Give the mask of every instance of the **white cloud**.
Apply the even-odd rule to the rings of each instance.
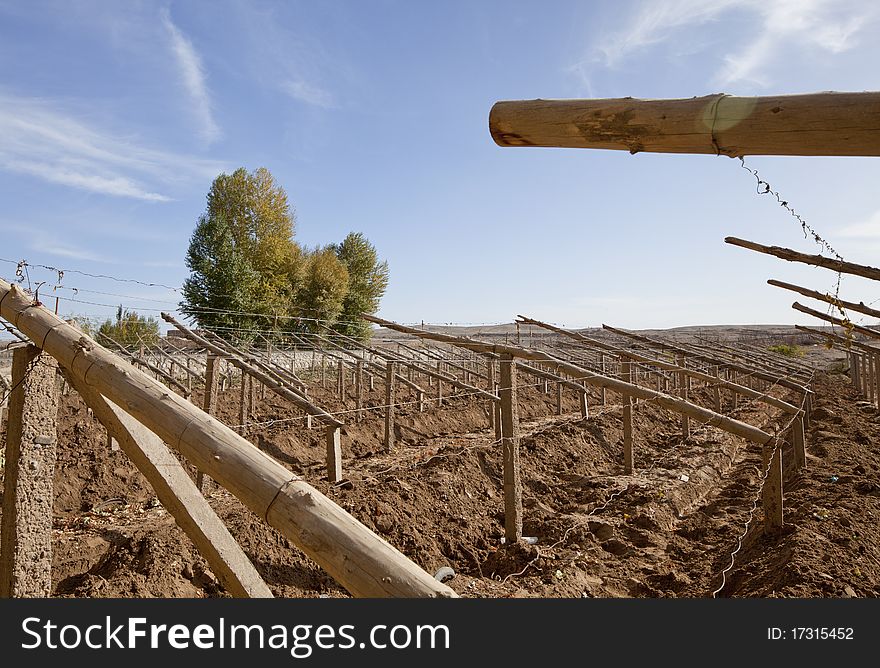
[[[191,41],[172,22],[169,12],[166,8],[161,15],[163,24],[170,38],[171,48],[178,67],[181,80],[191,99],[193,113],[199,124],[199,134],[206,143],[210,144],[220,138],[221,134],[220,128],[214,120],[210,95],[207,86],[203,64]]]
[[[816,50],[832,54],[837,54],[852,48],[859,33],[879,15],[875,4],[849,0],[718,0],[712,3],[701,0],[671,0],[667,2],[644,1],[625,27],[600,42],[589,56],[570,69],[580,77],[588,80],[591,69],[598,63],[611,69],[635,54],[679,39],[681,30],[700,27],[720,33],[721,21],[736,13],[747,21],[740,35],[725,34],[726,39],[733,37],[740,47],[723,55],[724,65],[714,74],[713,83],[724,86],[739,82],[767,85],[771,83],[763,70],[782,49]]]
[[[30,175],[47,181],[94,193],[154,202],[169,201],[170,197],[157,189],[182,180],[214,178],[225,167],[221,163],[145,148],[118,134],[92,126],[62,111],[59,103],[42,99],[18,97],[0,92],[0,169]]]
[[[336,105],[330,93],[303,80],[291,80],[286,82],[282,85],[282,89],[289,95],[295,99],[311,105],[327,109],[335,108]]]
[[[880,211],[877,211],[865,221],[849,225],[842,228],[835,233],[835,236],[846,239],[880,239]]]

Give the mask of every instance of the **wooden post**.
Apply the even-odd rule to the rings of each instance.
[[[385,411],[385,447],[387,452],[392,452],[395,444],[394,422],[395,418],[395,405],[396,401],[395,384],[395,363],[390,360],[386,362],[386,373],[385,384],[386,388],[385,399],[386,406]]]
[[[859,386],[858,361],[857,356],[855,352],[849,351],[850,369],[850,375],[853,387],[857,390]]]
[[[345,393],[345,374],[344,363],[341,359],[338,363],[337,380],[337,392],[340,399],[344,399]]]
[[[680,390],[679,395],[681,398],[687,400],[689,395],[688,391],[690,382],[690,377],[683,371],[677,373]],[[690,419],[688,415],[682,413],[681,418],[682,437],[687,439],[690,435]],[[678,365],[684,369],[687,365],[687,357],[683,354],[678,356]]]
[[[600,391],[600,405],[605,406],[607,401],[606,394],[606,388],[601,386]],[[606,358],[604,354],[600,354],[601,375],[606,375]]]
[[[359,359],[356,363],[355,374],[355,384],[356,406],[357,411],[356,416],[356,421],[360,422],[362,418],[363,398],[363,393],[364,389],[363,385],[363,362]]]
[[[423,391],[417,391],[417,399],[419,412],[424,412],[426,409],[426,405],[424,393]]]
[[[248,417],[247,404],[247,388],[250,376],[243,370],[241,370],[240,400],[239,413],[239,433],[244,434],[246,431],[246,425]]]
[[[499,391],[501,412],[502,434],[504,504],[505,510],[505,536],[508,544],[516,543],[522,536],[522,498],[519,455],[519,428],[517,386],[517,369],[514,357],[510,354],[502,353],[500,363],[500,386]]]
[[[562,385],[560,382],[556,382],[556,415],[560,417],[563,413],[562,398]]]
[[[794,420],[791,428],[794,460],[795,471],[805,467],[806,463],[805,432],[804,416],[801,412]]]
[[[622,398],[623,402],[623,442],[624,470],[626,474],[632,474],[634,470],[633,437],[632,412],[633,400],[630,395],[624,394]],[[626,382],[630,382],[631,374],[631,363],[625,360],[621,360],[622,374],[622,379]]]
[[[321,358],[321,383],[322,389],[326,389],[326,356],[323,352]]]
[[[493,359],[487,359],[487,389],[489,392],[494,394],[496,392],[495,369],[495,363]],[[490,401],[489,404],[488,418],[490,430],[496,427],[496,401]]]
[[[442,381],[439,377],[437,380],[437,403],[438,407],[442,406],[443,400],[443,394]],[[442,372],[441,367],[442,364],[439,360],[437,363],[437,370],[438,374]]]
[[[776,529],[783,526],[783,492],[782,469],[782,447],[774,447],[776,443],[772,442],[762,447],[763,471],[769,471],[763,487],[763,507],[765,515],[765,525],[768,530]]]
[[[342,480],[342,463],[341,440],[341,427],[332,425],[328,425],[325,430],[326,446],[326,460],[328,481],[332,484]]]
[[[716,412],[720,413],[722,409],[721,398],[721,390],[719,384],[714,384],[712,390],[713,388],[713,394],[715,410]],[[716,365],[715,370],[715,377],[720,379],[719,377],[720,369]]]
[[[583,384],[583,390],[578,393],[580,411],[582,419],[585,419],[589,417],[589,408],[587,394],[587,386],[585,382],[581,384]]]
[[[205,393],[203,399],[203,410],[210,415],[215,415],[218,390],[219,372],[219,357],[215,354],[209,352],[206,359],[205,384]],[[204,474],[201,470],[197,470],[196,485],[200,491],[205,492],[205,483]]]
[[[52,527],[54,491],[53,484],[56,459],[57,419],[59,396],[56,382],[57,362],[34,345],[14,349],[12,363],[12,391],[10,396],[5,455],[5,472],[0,531],[0,598],[49,597],[51,593]]]

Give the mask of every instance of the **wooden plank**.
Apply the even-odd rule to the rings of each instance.
[[[272,593],[246,555],[187,474],[184,468],[160,438],[121,409],[69,372],[69,381],[100,421],[118,442],[121,448],[153,487],[158,499],[190,539],[223,585],[233,596],[245,598],[272,598]]]
[[[0,316],[8,320],[87,384],[121,407],[238,498],[258,516],[277,529],[356,597],[456,597],[455,592],[438,581],[324,495],[222,423],[202,411],[148,375],[102,347],[43,307],[34,305],[32,298],[16,286],[0,280]]]
[[[508,544],[516,543],[522,536],[522,496],[519,454],[519,427],[517,385],[517,367],[511,354],[503,353],[500,362],[500,385],[499,389],[502,430],[503,479],[505,518],[505,536]]]
[[[824,92],[815,94],[742,97],[720,94],[682,99],[643,100],[634,98],[500,101],[493,105],[489,117],[489,130],[494,141],[500,146],[536,146],[625,150],[631,153],[650,152],[725,155],[868,156],[880,156],[880,92]]]
[[[0,526],[0,598],[45,598],[51,596],[52,530],[59,392],[56,382],[57,366],[55,360],[41,352],[35,345],[14,349],[12,361],[12,391],[10,396],[5,452],[2,522]]]
[[[343,476],[342,451],[341,448],[341,428],[334,425],[327,425],[325,432],[326,456],[326,464],[328,479],[330,483],[336,483],[342,480]]]

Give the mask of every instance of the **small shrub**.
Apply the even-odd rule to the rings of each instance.
[[[767,347],[770,351],[790,357],[802,357],[806,354],[804,350],[801,346],[795,345],[779,344]]]

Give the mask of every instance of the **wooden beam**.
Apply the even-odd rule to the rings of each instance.
[[[324,495],[219,421],[211,417],[146,374],[104,348],[41,306],[17,286],[0,279],[0,314],[91,387],[118,405],[241,500],[248,508],[276,529],[321,566],[355,597],[456,597],[452,590],[438,581]]]
[[[733,157],[751,155],[832,156],[880,156],[880,92],[824,92],[815,94],[742,97],[720,94],[683,99],[642,100],[633,98],[500,101],[493,106],[489,115],[489,131],[498,146],[536,146],[625,150],[631,153],[650,152],[725,155]]]
[[[880,339],[880,331],[873,330],[829,315],[804,306],[797,302],[794,302],[791,307],[796,310],[841,327],[848,330],[856,331],[872,338]]]
[[[118,442],[121,448],[153,487],[158,499],[192,541],[225,588],[234,596],[244,598],[272,598],[272,593],[249,559],[176,458],[158,436],[68,371],[68,380],[97,418]]]
[[[725,237],[725,243],[773,256],[787,261],[803,263],[824,268],[843,273],[860,276],[874,280],[880,280],[880,269],[873,267],[834,259],[819,255],[811,255],[798,252],[787,248],[774,246],[767,246],[753,242],[733,237]]]
[[[806,288],[773,279],[769,279],[767,283],[773,286],[796,292],[802,295],[853,311],[877,318],[880,318],[880,310],[874,309],[867,306],[862,302],[857,304],[852,302],[841,300],[830,295]]]

